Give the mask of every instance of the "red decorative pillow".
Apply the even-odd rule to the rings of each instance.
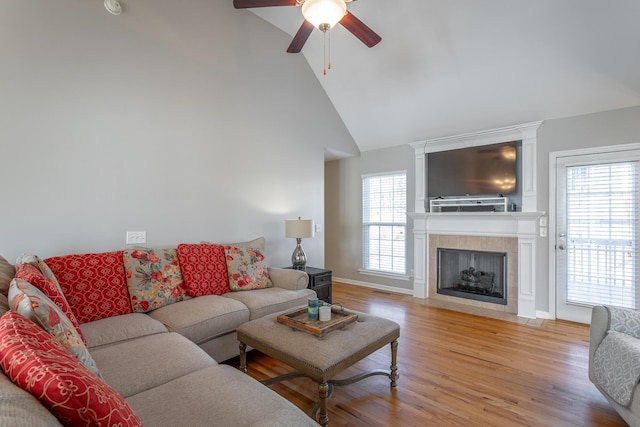
[[[180,244],[177,248],[177,252],[180,266],[188,295],[193,297],[205,295],[218,295],[230,292],[229,282],[224,248],[222,245],[210,244]]]
[[[48,334],[31,321],[14,312],[7,312],[0,320],[0,367],[14,383],[34,396],[54,414],[63,425],[74,426],[81,425],[104,426],[142,426],[141,421],[122,396],[93,374]]]
[[[27,263],[19,264],[16,273],[16,278],[23,280],[31,284],[43,293],[61,309],[71,322],[86,345],[86,341],[79,326],[79,322],[71,309],[69,304],[58,284],[51,279],[45,278],[41,271],[34,265]]]
[[[71,308],[80,323],[85,323],[104,318],[125,314],[132,312],[123,263],[123,251],[101,253],[69,255],[49,258],[45,260],[57,278]]]

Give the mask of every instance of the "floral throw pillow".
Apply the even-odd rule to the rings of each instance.
[[[118,393],[82,365],[48,334],[32,322],[19,314],[9,311],[0,320],[0,367],[14,383],[34,396],[56,416],[63,425],[70,426],[88,425],[95,426],[142,426],[141,421],[128,404]]]
[[[68,352],[74,356],[95,375],[101,376],[97,367],[82,339],[72,323],[59,307],[37,288],[26,281],[16,278],[12,282],[9,288],[9,302],[11,309],[40,326],[65,348]]]
[[[233,291],[239,291],[269,288],[274,286],[268,274],[268,268],[264,260],[264,256],[259,250],[255,249],[230,246],[224,246],[225,251],[230,289]]]
[[[128,288],[133,312],[148,312],[167,305],[183,300],[187,294],[187,290],[183,278],[175,249],[156,249],[136,248],[124,252],[123,258]]]

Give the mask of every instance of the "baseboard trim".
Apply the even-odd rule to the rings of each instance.
[[[555,320],[553,316],[548,312],[542,311],[536,311],[536,318],[540,318],[550,320]]]
[[[333,276],[333,281],[363,287],[384,291],[397,293],[409,295],[413,295],[413,289],[407,289],[399,288],[391,286],[382,285],[359,281],[343,278]]]

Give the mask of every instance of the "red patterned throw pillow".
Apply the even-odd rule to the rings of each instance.
[[[230,288],[233,291],[238,291],[259,289],[270,288],[274,286],[270,278],[263,254],[257,249],[237,247],[233,246],[224,246],[225,250]]]
[[[72,310],[81,324],[104,318],[125,314],[132,312],[123,263],[123,251],[70,255],[48,258],[44,260],[56,276]]]
[[[222,245],[210,244],[180,244],[177,248],[177,252],[180,266],[188,294],[193,297],[205,295],[218,295],[226,293],[230,291],[224,247]]]
[[[34,396],[54,414],[63,425],[72,426],[84,425],[99,426],[142,426],[141,421],[128,404],[120,395],[81,364],[48,334],[32,322],[15,312],[7,312],[0,320],[0,367],[14,383]]]
[[[42,273],[35,265],[28,263],[23,263],[18,265],[16,273],[16,278],[23,280],[31,284],[43,293],[58,306],[71,322],[86,345],[86,341],[79,326],[79,323],[61,289],[57,281],[55,282],[51,279],[45,277]]]

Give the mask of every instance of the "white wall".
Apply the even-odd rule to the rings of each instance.
[[[302,56],[285,53],[290,37],[246,10],[234,10],[231,1],[191,0],[188,4],[166,0],[122,0],[123,15],[111,16],[100,1],[72,0],[6,1],[0,19],[1,84],[0,109],[0,180],[5,190],[0,212],[0,254],[11,260],[23,252],[34,252],[44,257],[72,252],[101,251],[125,248],[125,231],[147,230],[149,247],[171,246],[183,242],[246,240],[265,235],[270,264],[288,266],[295,242],[284,238],[284,219],[301,216],[324,222],[324,148],[330,140],[332,148],[357,155],[358,149]],[[311,265],[322,267],[324,263],[324,240],[321,235],[303,242]]]

